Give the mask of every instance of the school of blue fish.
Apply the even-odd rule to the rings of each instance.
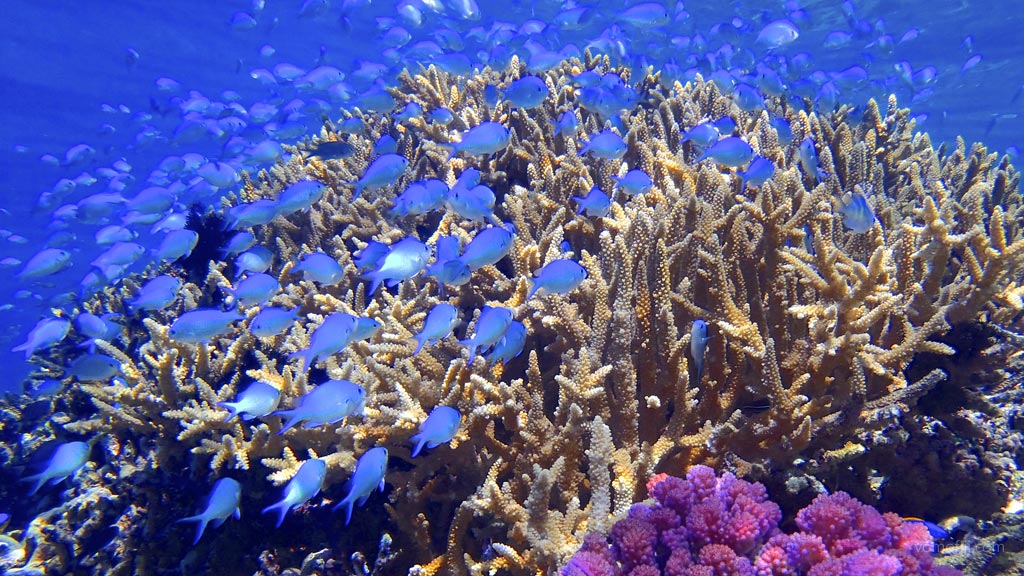
[[[608,16],[598,6],[564,2],[546,19],[529,18],[518,24],[485,18],[475,0],[402,0],[372,20],[385,49],[380,62],[362,61],[345,70],[323,62],[302,66],[276,60],[272,45],[261,49],[267,64],[246,72],[264,90],[261,98],[245,102],[236,93],[210,97],[168,78],[157,79],[152,112],[135,112],[139,144],[170,142],[185,149],[190,143],[212,138],[222,150],[216,157],[190,152],[171,154],[144,175],[123,158],[111,159],[86,142],[42,159],[44,165],[59,167],[67,174],[36,198],[37,207],[52,214],[53,238],[25,261],[5,260],[28,299],[41,284],[69,281],[70,269],[85,270],[64,302],[53,302],[57,312],[39,320],[13,350],[30,359],[72,343],[83,350],[67,362],[59,381],[38,382],[33,394],[52,393],[67,382],[107,382],[121,374],[118,360],[95,351],[95,341],[118,342],[130,318],[163,318],[183,302],[182,264],[204,246],[190,210],[196,204],[217,206],[220,199],[239,190],[249,175],[297,156],[307,163],[341,162],[361,167],[361,175],[339,191],[312,174],[287,185],[277,195],[217,208],[226,241],[215,248],[231,270],[230,285],[217,287],[219,305],[180,311],[166,327],[175,342],[201,346],[243,330],[267,340],[301,326],[309,332],[308,345],[287,358],[299,373],[308,373],[355,343],[381,337],[378,319],[334,311],[312,322],[295,307],[268,304],[289,287],[281,277],[334,287],[355,267],[370,299],[419,276],[431,278],[443,301],[450,290],[469,285],[482,268],[500,263],[521,240],[505,216],[485,160],[509,147],[518,135],[499,119],[467,125],[459,110],[398,103],[390,91],[402,69],[423,62],[455,75],[468,75],[483,65],[502,70],[517,56],[529,72],[505,84],[485,87],[489,106],[528,110],[557,101],[565,105],[553,127],[556,138],[575,141],[579,157],[619,165],[631,146],[622,120],[641,103],[642,89],[621,74],[583,70],[573,78],[573,94],[555,94],[545,73],[587,49],[639,70],[656,63],[663,84],[709,79],[743,111],[769,110],[768,101],[823,112],[887,91],[903,91],[913,101],[926,100],[939,86],[937,69],[899,60],[899,45],[915,41],[918,30],[889,30],[884,21],[863,18],[852,0],[841,4],[843,27],[828,34],[825,51],[857,43],[871,64],[818,69],[811,54],[791,49],[809,23],[809,12],[792,0],[777,14],[749,14],[699,28],[682,3],[638,2]],[[256,231],[277,219],[301,219],[327,197],[344,193],[349,202],[389,193],[395,197],[388,218],[427,221],[425,216],[441,213],[472,223],[476,231],[466,246],[447,234],[428,245],[424,239],[435,231],[408,226],[405,237],[386,243],[368,237],[353,262],[343,263],[318,247],[291,262],[285,276],[271,246],[260,245]],[[834,178],[819,166],[821,144],[808,137],[797,143],[784,116],[771,118],[786,159],[759,156],[730,116],[698,119],[678,135],[688,164],[711,163],[736,182],[736,193],[753,194],[772,180],[776,170],[798,165],[806,182],[813,184]],[[249,381],[233,400],[218,404],[227,419],[274,421],[280,436],[300,428],[336,426],[364,413],[367,390],[348,379],[321,380],[291,406],[281,406],[281,391],[265,381]],[[467,365],[509,363],[526,349],[531,336],[518,309],[488,305],[466,310],[444,301],[429,308],[408,352],[413,356],[455,334],[461,321],[472,321],[461,340]],[[465,168],[452,185],[436,178],[413,181],[408,138],[381,137],[366,155],[354,147],[372,113],[384,116],[398,134],[419,130],[451,159],[477,158],[480,168]],[[602,219],[614,208],[651,192],[657,183],[640,167],[626,166],[614,176],[615,188],[572,197],[566,208],[584,218]],[[336,509],[344,508],[345,524],[376,490],[384,491],[390,446],[372,446],[360,454]],[[588,280],[588,271],[570,249],[533,272],[525,298],[568,297]],[[288,515],[325,491],[326,462],[314,457],[303,461],[284,487],[279,501],[261,509],[281,526]],[[242,510],[244,497],[239,481],[222,477],[212,487],[203,510],[178,522],[196,524],[195,541]],[[92,440],[61,442],[41,470],[24,478],[32,494],[73,475],[88,463]],[[435,405],[410,440],[410,461],[452,441],[459,433],[461,414],[453,406]],[[857,188],[831,200],[849,234],[879,234],[872,191]],[[121,314],[93,315],[74,306],[129,279],[137,288]],[[694,320],[690,334],[690,353],[699,382],[711,334],[704,320]],[[259,30],[263,3],[259,0],[229,18],[232,31]],[[300,18],[323,18],[329,3],[306,0],[297,11]],[[340,17],[345,26],[359,25],[361,2],[348,2]],[[92,230],[93,247],[73,247],[70,231]],[[583,115],[596,115],[604,128],[594,133],[580,133]],[[322,127],[326,116],[337,140],[307,139]],[[967,48],[961,76],[985,61]],[[560,36],[584,33],[587,41],[572,45]],[[814,254],[809,230],[803,248]],[[157,116],[175,119],[168,129]],[[111,104],[111,114],[131,115]]]

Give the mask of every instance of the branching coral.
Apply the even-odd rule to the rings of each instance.
[[[544,75],[550,94],[544,105],[530,111],[486,104],[483,87],[525,74],[517,59],[508,72],[463,80],[434,69],[402,76],[396,99],[452,108],[456,118],[447,130],[418,119],[398,128],[388,116],[366,115],[367,133],[347,137],[358,153],[342,160],[318,160],[300,154],[246,179],[233,203],[275,197],[284,187],[304,178],[316,178],[330,188],[310,211],[277,218],[257,231],[258,240],[276,255],[272,271],[284,288],[270,303],[299,310],[300,320],[284,335],[260,339],[249,334],[246,321],[204,345],[171,341],[166,326],[182,311],[215,304],[227,265],[214,262],[202,284],[190,283],[177,307],[132,323],[123,341],[98,344],[120,363],[122,376],[107,384],[79,384],[70,391],[76,410],[66,432],[109,435],[147,455],[149,474],[189,461],[196,478],[244,475],[250,491],[265,481],[283,485],[305,458],[320,457],[328,463],[326,491],[333,497],[363,451],[379,444],[390,450],[388,512],[400,557],[418,573],[536,573],[562,564],[590,531],[607,529],[642,495],[644,480],[657,471],[680,471],[695,463],[727,463],[742,473],[758,468],[781,470],[802,458],[823,458],[888,425],[946,376],[938,369],[908,380],[907,368],[917,355],[952,353],[939,338],[951,328],[978,322],[1019,323],[1024,251],[1019,172],[978,145],[937,152],[891,98],[884,112],[872,102],[857,123],[844,108],[826,118],[773,102],[761,113],[744,113],[710,81],[662,86],[652,74],[636,83],[639,105],[621,115],[627,151],[621,161],[579,156],[579,140],[553,133],[553,120],[565,110],[577,110],[586,136],[605,130],[610,120],[579,105],[571,75],[588,70],[630,78],[603,59],[568,62]],[[418,277],[369,296],[354,258],[372,240],[388,244],[412,234],[432,246],[442,234],[456,236],[464,246],[482,226],[453,213],[398,218],[387,211],[405,183],[435,177],[452,185],[467,168],[477,168],[498,197],[497,216],[517,229],[510,256],[474,272],[471,281],[448,292],[474,333],[473,311],[492,304],[511,308],[528,329],[527,353],[504,364],[472,363],[452,337],[411,356],[426,309],[440,301],[435,280]],[[366,410],[339,423],[278,434],[280,418],[229,422],[217,403],[231,398],[252,378],[277,387],[287,408],[325,377],[350,379],[367,390]],[[695,163],[698,151],[679,134],[702,120],[727,115],[735,119],[741,137],[777,166],[774,177],[762,186],[741,188],[737,175],[708,161]],[[302,374],[288,355],[304,348],[324,317],[337,311],[374,318],[384,326],[375,338],[356,342]],[[409,167],[398,183],[352,200],[352,186],[370,161],[362,151],[384,132],[395,134]],[[409,438],[433,406],[457,407],[465,419],[449,450],[410,460]],[[618,193],[606,217],[574,215],[573,200],[595,185],[608,192],[630,168],[642,169],[655,181],[652,191],[633,197]],[[568,252],[580,261],[590,276],[576,291],[527,298],[531,273]],[[456,134],[486,120],[502,122],[513,131],[510,146],[490,157],[447,157]],[[296,257],[322,250],[345,267],[343,280],[322,287],[289,273]],[[803,172],[795,145],[781,145],[771,117],[786,117],[798,142],[810,137],[827,178]],[[865,193],[877,219],[865,234],[845,230],[840,207],[853,192]],[[700,378],[690,356],[690,324],[700,317],[713,329]],[[91,311],[122,311],[132,287],[108,290],[87,304]],[[184,512],[164,502],[160,519]],[[344,138],[325,127],[323,140]]]

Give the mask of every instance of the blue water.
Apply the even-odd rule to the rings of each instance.
[[[181,117],[154,87],[157,78],[168,77],[215,100],[226,90],[236,91],[245,105],[269,97],[271,92],[248,75],[251,70],[287,61],[309,70],[320,60],[349,72],[357,59],[380,60],[382,48],[376,17],[396,18],[394,2],[328,3],[325,12],[312,17],[300,17],[301,0],[267,2],[254,29],[237,31],[227,24],[235,11],[252,10],[249,1],[30,2],[17,0],[6,3],[0,30],[0,189],[4,192],[0,226],[26,238],[24,244],[2,240],[0,256],[28,260],[53,234],[50,211],[35,208],[36,197],[58,181],[123,157],[132,165],[136,183],[125,191],[126,197],[140,190],[149,171],[165,156],[194,150],[215,159],[224,141],[210,138],[181,142],[167,141]],[[867,31],[842,48],[824,50],[823,39],[832,30],[851,30],[837,2],[803,2],[806,19],[797,21],[801,36],[779,54],[810,53],[814,69],[837,71],[852,65],[866,66],[875,85],[840,98],[861,105],[868,94],[898,93],[902,104],[911,105],[934,141],[949,141],[959,135],[1000,152],[1022,145],[1024,97],[1010,103],[1024,82],[1021,60],[1023,46],[1013,41],[1024,22],[1019,9],[1007,2],[903,2],[894,10],[888,2],[855,2],[856,18],[868,24]],[[36,285],[25,286],[12,277],[18,268],[4,268],[0,301],[14,305],[0,313],[7,328],[0,336],[0,356],[10,371],[0,388],[16,389],[32,366],[7,350],[23,341],[29,327],[63,300],[53,298],[74,291],[98,251],[91,240],[97,226],[70,227],[75,266]],[[749,44],[762,23],[791,14],[796,4],[775,2],[693,3],[684,4],[690,18],[671,24],[662,37],[702,34],[711,50],[728,41]],[[428,24],[418,29],[407,25],[415,40],[428,38],[440,22],[465,35],[475,26],[486,32],[496,21],[521,23],[532,17],[550,23],[563,8],[557,3],[537,1],[480,3],[480,20],[470,21],[428,15]],[[549,30],[541,39],[551,49],[571,42],[580,47],[609,30],[609,18],[622,8],[620,3],[602,3],[583,30]],[[622,26],[616,36],[625,40],[627,64],[647,57],[652,65],[667,58],[684,61],[686,50],[647,45],[648,31]],[[51,166],[38,160],[45,153],[61,158],[69,147],[86,142],[100,152],[91,164],[71,169]],[[900,81],[893,65],[904,60],[916,70],[933,65],[938,75],[923,95]],[[891,56],[870,48],[882,29],[898,41],[907,31],[919,30],[918,38],[896,45]],[[738,18],[748,30],[727,37],[714,35],[712,26]],[[163,135],[143,145],[137,140],[144,124]],[[977,66],[961,74],[961,67],[973,53],[984,56]],[[66,202],[100,191],[97,187],[75,191]],[[259,48],[270,43],[277,51],[271,58],[260,57]],[[103,104],[128,107],[129,113],[102,111]],[[128,49],[138,52],[138,61],[129,66]],[[140,112],[154,115],[143,123],[135,119]],[[468,49],[467,56],[477,62],[479,50]],[[970,51],[963,43],[968,35],[974,40]],[[115,132],[100,134],[107,123]]]

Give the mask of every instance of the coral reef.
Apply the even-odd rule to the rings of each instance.
[[[125,307],[142,281],[130,279],[82,304],[82,311],[126,313],[126,332],[96,348],[119,361],[121,375],[108,382],[73,383],[52,400],[53,415],[3,421],[4,463],[20,465],[42,441],[72,437],[104,438],[88,469],[78,474],[66,501],[36,518],[66,518],[59,508],[100,489],[107,491],[108,524],[124,517],[126,526],[106,539],[103,558],[72,528],[18,534],[29,550],[62,548],[44,563],[55,572],[83,565],[108,574],[172,569],[188,551],[183,544],[138,544],[134,533],[159,534],[198,508],[191,485],[207,486],[227,474],[243,483],[243,510],[261,509],[308,457],[326,461],[325,500],[338,499],[359,455],[377,445],[389,449],[388,491],[353,516],[364,528],[346,533],[339,517],[315,502],[293,514],[301,529],[274,532],[264,517],[205,536],[225,545],[192,550],[195,565],[221,567],[232,550],[255,570],[259,560],[241,550],[275,547],[283,565],[295,565],[324,545],[343,549],[386,530],[395,535],[395,562],[418,574],[535,573],[557,569],[590,533],[607,531],[642,495],[645,479],[659,471],[680,472],[695,464],[730,466],[737,474],[802,481],[804,487],[834,475],[857,479],[867,496],[871,479],[909,473],[895,460],[861,458],[872,449],[930,442],[902,427],[924,426],[917,404],[932,391],[953,387],[962,407],[985,367],[940,370],[942,358],[960,351],[943,338],[976,325],[1021,330],[1024,241],[1019,172],[978,145],[936,150],[892,98],[882,110],[872,102],[856,120],[848,108],[823,117],[775,99],[758,113],[746,113],[710,82],[662,85],[656,72],[642,76],[589,56],[544,73],[549,97],[530,111],[486,103],[484,86],[503,86],[526,73],[522,64],[461,79],[433,68],[402,76],[393,97],[431,109],[445,105],[456,117],[447,129],[417,117],[399,125],[388,115],[365,114],[366,133],[342,136],[329,124],[316,142],[346,139],[356,152],[340,161],[298,154],[268,170],[248,176],[223,208],[276,196],[290,184],[312,177],[328,187],[308,211],[282,215],[252,230],[274,258],[269,271],[284,287],[269,304],[297,310],[300,320],[282,335],[258,339],[246,328],[259,307],[244,308],[245,321],[203,344],[173,341],[167,327],[186,310],[222,305],[222,287],[233,285],[231,263],[211,260],[205,270],[165,268],[144,273],[182,275],[182,297],[167,309],[131,316]],[[389,244],[412,234],[429,245],[449,234],[465,245],[482,226],[453,212],[401,217],[388,211],[404,184],[435,177],[451,186],[471,167],[497,195],[495,214],[517,230],[511,254],[440,297],[435,280],[419,276],[371,296],[354,259],[372,241]],[[366,389],[365,411],[336,424],[280,432],[280,417],[230,420],[218,403],[230,400],[252,379],[277,387],[285,408],[326,378],[350,380]],[[412,355],[426,310],[442,300],[459,307],[473,334],[473,311],[488,305],[508,307],[528,329],[525,354],[504,363],[466,362],[469,353],[451,337]],[[581,135],[594,135],[616,123],[579,103],[572,76],[586,70],[616,76],[636,94],[638,105],[620,114],[627,151],[619,161],[579,155],[579,139],[554,133],[554,120],[568,110],[578,115]],[[704,161],[680,133],[705,119],[732,117],[741,138],[777,168],[762,186],[742,186],[735,171]],[[323,318],[337,311],[378,320],[382,330],[301,372],[288,356],[306,347]],[[409,166],[397,183],[352,197],[376,138],[393,135]],[[439,404],[458,409],[464,421],[451,446],[411,460],[411,439],[427,414]],[[589,218],[575,214],[571,199],[596,186],[611,193],[628,169],[643,169],[654,188],[638,196],[616,195],[607,216]],[[531,274],[555,259],[577,258],[589,277],[570,294],[528,297]],[[457,134],[488,120],[510,128],[511,144],[491,156],[448,155]],[[297,258],[321,250],[345,268],[339,282],[327,287],[291,274]],[[812,140],[825,179],[801,169],[797,145],[781,143],[771,117],[788,120],[796,142]],[[865,194],[876,218],[866,233],[844,230],[842,208],[852,193]],[[699,378],[690,356],[690,324],[704,318],[712,334]],[[34,357],[48,378],[78,352],[69,343]],[[198,226],[203,254],[225,239],[215,226]],[[992,343],[985,362],[1000,362],[1012,353],[1012,345]],[[956,467],[959,450],[949,450],[931,467]],[[978,465],[997,477],[1005,468]],[[25,410],[18,399],[7,410]]]
[[[690,468],[685,479],[661,474],[647,483],[655,505],[637,504],[630,509],[627,517],[615,523],[607,539],[595,533],[587,536],[582,547],[561,572],[562,576],[670,575],[675,576],[775,576],[884,575],[955,576],[961,574],[958,570],[933,564],[933,539],[924,524],[907,522],[894,513],[881,513],[842,492],[820,496],[796,514],[797,532],[783,533],[777,525],[781,515],[780,508],[768,499],[763,485],[739,480],[728,472],[717,478],[713,469],[699,465]]]

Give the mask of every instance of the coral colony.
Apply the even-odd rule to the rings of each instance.
[[[219,255],[154,267],[97,292],[76,311],[89,330],[62,315],[42,322],[22,349],[39,365],[38,386],[47,386],[52,417],[22,399],[4,406],[22,419],[4,421],[5,444],[25,451],[7,455],[6,479],[27,477],[40,486],[5,542],[4,567],[41,573],[155,573],[187,564],[210,573],[235,573],[241,563],[267,575],[330,546],[336,559],[373,549],[385,530],[393,573],[438,574],[810,574],[953,574],[933,563],[927,530],[840,493],[824,494],[829,478],[846,478],[870,499],[869,477],[893,489],[915,481],[901,458],[857,458],[873,449],[888,455],[944,427],[916,412],[919,398],[970,376],[940,362],[957,351],[952,335],[978,324],[1009,328],[1024,312],[1024,217],[1017,170],[979,145],[936,150],[895,101],[818,116],[774,97],[748,112],[710,82],[670,83],[589,55],[531,76],[515,57],[509,69],[460,77],[432,68],[401,76],[391,95],[403,113],[358,113],[291,149],[290,159],[244,178],[222,209],[195,213],[173,253]],[[992,485],[1008,468],[992,445],[974,451],[975,467],[959,466],[957,450],[938,452],[931,464],[957,480],[919,493],[907,514],[942,506],[952,486]],[[764,488],[703,465],[762,478],[814,502],[797,512],[771,503]],[[91,445],[85,463],[63,451],[36,470],[28,459],[50,440]],[[796,531],[782,531],[779,521],[796,513]],[[997,508],[1008,495],[977,492]],[[4,487],[8,501],[27,484]],[[109,331],[101,319],[122,315]]]
[[[934,566],[932,558],[933,540],[923,523],[907,522],[894,513],[883,514],[842,492],[820,496],[796,514],[797,533],[783,533],[779,528],[780,508],[768,499],[763,485],[737,479],[728,472],[717,478],[713,469],[694,465],[684,479],[660,474],[647,483],[654,505],[638,504],[631,507],[626,518],[616,522],[610,532],[610,543],[592,533],[561,572],[561,576],[725,576],[958,576],[961,571],[943,566]]]

